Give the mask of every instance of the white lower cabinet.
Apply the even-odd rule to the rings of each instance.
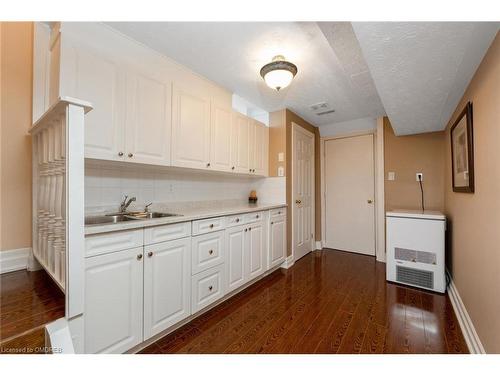
[[[271,215],[270,223],[269,246],[269,269],[280,264],[285,260],[286,256],[286,216],[282,215],[274,217]]]
[[[155,336],[222,299],[227,293],[235,290],[262,275],[269,269],[280,265],[286,258],[286,209],[274,210],[235,215],[133,230],[91,235],[86,238],[84,335],[85,353],[122,353]]]
[[[224,265],[220,265],[202,272],[192,277],[192,312],[193,314],[215,302],[220,299],[226,294]]]
[[[226,230],[226,262],[227,284],[228,292],[236,289],[248,282],[264,273],[267,269],[267,262],[266,255],[267,249],[266,232],[263,222],[248,224],[230,228]]]
[[[191,263],[191,237],[145,246],[144,251],[145,258],[144,267],[144,340],[148,339],[182,320],[190,315]]]
[[[247,247],[246,242],[247,237],[245,230],[248,232],[248,228],[245,226],[238,226],[226,229],[226,267],[228,292],[236,289],[245,283],[245,264],[249,262],[245,259],[246,253],[245,248]]]
[[[85,353],[122,353],[143,341],[143,246],[108,254],[87,258],[85,269],[85,301],[84,324],[84,339]]]

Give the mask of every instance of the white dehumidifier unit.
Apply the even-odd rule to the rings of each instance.
[[[446,218],[442,213],[433,211],[425,211],[395,210],[386,213],[386,279],[390,281],[444,293],[446,288],[445,267],[445,240]]]

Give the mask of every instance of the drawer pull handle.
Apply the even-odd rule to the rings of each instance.
[[[209,289],[211,292],[213,288],[213,287],[214,286],[209,286],[208,290]]]
[[[259,215],[256,215],[257,220],[259,217]]]
[[[252,228],[247,229],[250,231],[251,231]]]
[[[246,228],[245,231],[246,232],[249,230]]]
[[[118,156],[122,157],[124,154],[121,150],[119,153],[118,151]]]
[[[138,254],[137,256],[137,260],[141,260],[143,256],[142,254]]]
[[[236,221],[237,224],[240,220],[239,218],[236,218],[235,222]]]
[[[129,158],[133,157],[133,153],[129,153],[128,156]]]
[[[281,211],[278,211],[278,215],[282,214],[281,213]]]
[[[214,228],[214,224],[210,224],[209,228],[212,229]]]
[[[211,255],[215,252],[213,250],[209,250],[209,254]]]
[[[149,252],[148,253],[148,257],[152,257],[153,256],[153,252],[151,251]]]
[[[210,167],[211,163],[207,163],[207,167]]]
[[[230,169],[234,170],[235,168],[235,166],[231,166],[233,167]]]
[[[271,222],[271,225],[275,224],[273,223],[275,222]]]

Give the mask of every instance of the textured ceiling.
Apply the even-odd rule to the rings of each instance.
[[[415,23],[377,23],[353,23],[353,28],[383,104],[396,134],[401,135],[443,130],[499,28],[499,23],[459,23],[455,22]]]
[[[108,25],[188,67],[267,111],[273,111],[287,107],[315,125],[328,124],[366,117],[376,117],[385,114],[350,23],[337,23],[291,22],[277,23],[255,22],[246,23],[162,22],[121,22]],[[298,66],[298,74],[290,86],[278,93],[266,86],[259,74],[260,68],[278,54],[282,54]],[[330,109],[335,109],[335,113],[321,116],[316,115],[308,106],[325,101]]]

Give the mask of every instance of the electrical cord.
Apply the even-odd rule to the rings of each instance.
[[[424,194],[422,182],[422,176],[420,175],[418,175],[419,181],[421,192],[421,200],[422,212],[426,211],[425,210],[424,205]]]

